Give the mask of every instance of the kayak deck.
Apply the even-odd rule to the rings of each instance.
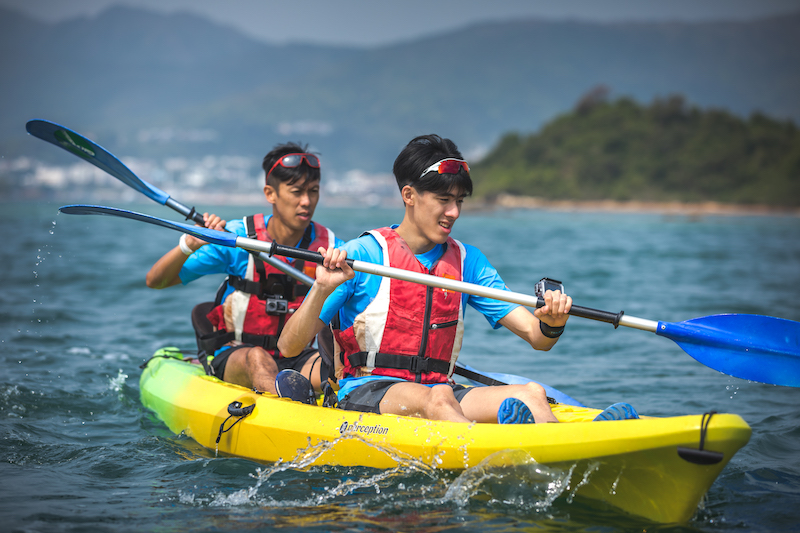
[[[427,420],[396,415],[377,415],[309,405],[252,391],[205,375],[203,367],[170,357],[154,357],[146,366],[140,380],[142,404],[153,411],[174,433],[184,433],[206,448],[263,462],[290,461],[311,445],[325,444],[313,461],[315,465],[362,466],[386,469],[398,466],[398,459],[408,457],[439,469],[458,470],[474,467],[494,454],[509,450],[525,452],[502,455],[507,467],[520,461],[573,470],[569,484],[577,496],[603,501],[628,512],[661,523],[684,522],[691,518],[705,493],[734,454],[748,442],[752,430],[740,416],[732,414],[696,415],[663,418],[643,417],[638,420],[591,422],[601,410],[567,405],[554,405],[553,412],[561,423],[521,425],[469,424]],[[229,417],[228,405],[238,401],[244,409],[253,405],[251,412],[231,427],[238,417]],[[678,455],[681,447],[684,455],[700,457],[691,462]],[[221,425],[227,420],[224,427],[231,429],[220,435]],[[703,453],[699,448],[703,430]],[[720,459],[710,464],[696,463]]]

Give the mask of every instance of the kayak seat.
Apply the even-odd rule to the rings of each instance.
[[[203,337],[214,333],[213,326],[207,316],[210,311],[216,306],[215,302],[204,302],[199,304],[198,304],[192,309],[191,316],[191,320],[196,336],[197,347],[200,352],[204,351],[201,341]]]

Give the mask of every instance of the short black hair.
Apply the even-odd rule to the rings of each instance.
[[[473,187],[469,173],[462,168],[455,174],[442,174],[431,172],[422,177],[424,170],[439,161],[447,158],[464,159],[453,141],[435,134],[417,136],[409,142],[400,153],[394,163],[393,170],[398,186],[401,191],[407,184],[419,192],[447,193],[455,188],[469,195],[472,195]]]
[[[291,142],[277,145],[263,158],[262,167],[265,173],[265,178],[266,184],[276,188],[279,183],[285,183],[290,186],[303,179],[303,183],[317,181],[321,179],[321,175],[320,168],[310,167],[304,159],[298,167],[286,168],[279,164],[269,173],[272,168],[280,158],[286,155],[294,153],[308,153],[308,145],[303,146],[297,143]]]

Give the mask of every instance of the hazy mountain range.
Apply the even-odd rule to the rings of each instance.
[[[642,102],[679,92],[702,107],[721,107],[743,116],[757,110],[781,119],[800,119],[800,14],[748,22],[690,23],[599,23],[529,20],[486,23],[400,44],[368,49],[295,44],[275,45],[255,40],[192,14],[164,15],[130,8],[112,8],[93,18],[46,25],[11,11],[0,10],[0,139],[4,158],[25,153],[42,158],[65,157],[54,148],[25,134],[25,121],[40,117],[71,127],[117,154],[147,156],[222,154],[261,156],[274,144],[284,140],[301,140],[320,152],[329,168],[388,172],[399,149],[416,134],[435,132],[453,138],[466,154],[476,157],[509,131],[531,132],[574,106],[582,95],[600,83],[610,87],[613,95],[628,95]]]

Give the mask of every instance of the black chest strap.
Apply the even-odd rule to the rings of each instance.
[[[276,295],[281,296],[288,300],[293,300],[298,297],[305,297],[310,288],[304,284],[297,282],[292,278],[284,274],[268,274],[262,269],[259,273],[259,278],[265,280],[265,283],[250,281],[242,278],[238,276],[230,275],[227,281],[228,285],[234,289],[248,294],[253,295],[262,300]],[[277,292],[273,283],[275,279],[279,279],[282,290]],[[263,263],[261,265],[263,269]]]
[[[209,354],[213,355],[215,351],[231,341],[235,340],[235,332],[220,331],[217,331],[197,337],[197,343],[199,348]],[[269,351],[277,349],[278,335],[259,335],[242,333],[241,343],[259,346]]]
[[[370,361],[370,356],[369,352],[357,352],[347,356],[351,366],[356,367],[368,366],[368,367],[404,370],[417,374],[433,372],[442,374],[447,376],[450,369],[450,362],[441,360],[424,357],[382,353],[376,353],[374,357],[374,361]]]

